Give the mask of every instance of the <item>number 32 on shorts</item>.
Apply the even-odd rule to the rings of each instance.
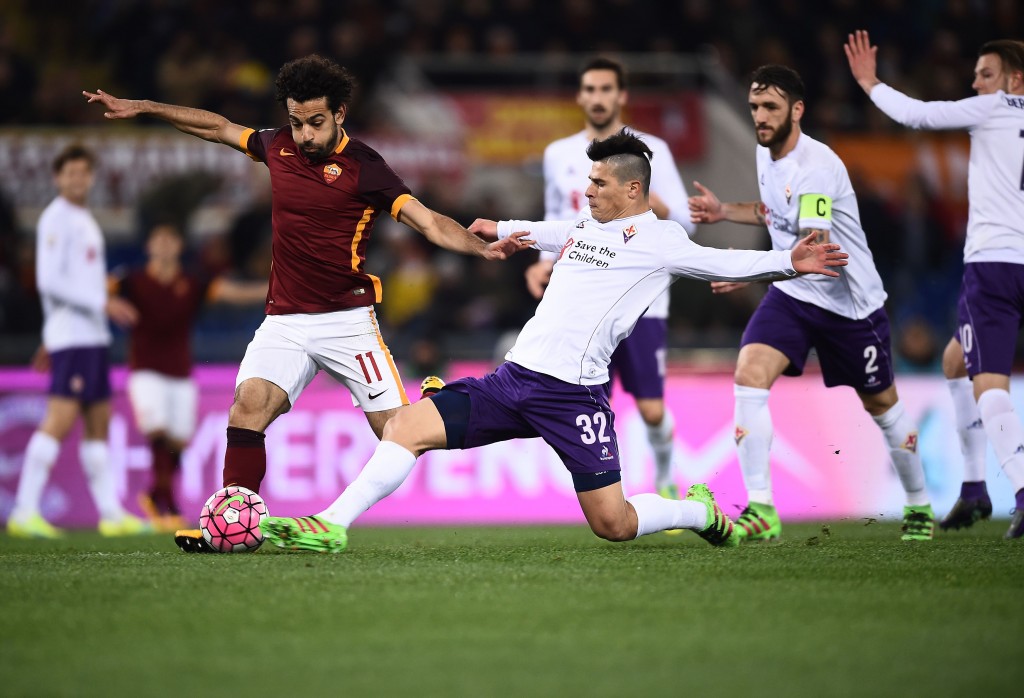
[[[608,423],[607,416],[602,412],[595,412],[592,417],[586,413],[578,415],[575,421],[581,430],[581,439],[584,444],[607,443],[612,440],[610,436],[606,434]]]

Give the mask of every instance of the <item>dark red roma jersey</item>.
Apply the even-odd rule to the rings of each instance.
[[[114,291],[128,299],[139,311],[139,322],[130,330],[129,345],[129,365],[132,370],[150,370],[174,377],[189,377],[192,367],[191,337],[194,324],[203,302],[211,289],[209,283],[192,274],[182,272],[168,284],[162,283],[149,274],[144,267],[131,272],[118,283]]]
[[[250,157],[266,164],[271,174],[273,240],[271,269],[266,313],[270,315],[328,312],[373,304],[381,300],[381,280],[364,272],[366,250],[373,224],[382,211],[397,218],[399,211],[412,197],[409,189],[376,151],[342,131],[342,141],[331,156],[322,162],[312,163],[295,144],[289,127],[256,131],[245,129],[239,144]]]

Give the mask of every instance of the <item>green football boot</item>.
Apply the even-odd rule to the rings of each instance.
[[[691,486],[687,491],[686,501],[700,502],[707,507],[708,517],[706,526],[698,534],[712,545],[722,547],[735,547],[739,545],[739,540],[733,523],[717,504],[711,491],[706,484],[698,483]]]
[[[346,528],[323,520],[315,516],[305,517],[265,517],[260,523],[259,527],[265,539],[280,548],[291,550],[305,550],[317,552],[340,553],[347,547],[347,533]]]
[[[905,506],[903,512],[902,534],[901,539],[907,541],[932,540],[934,536],[935,522],[935,516],[930,504],[921,506]]]
[[[778,540],[781,535],[781,522],[775,506],[750,501],[736,522],[736,531],[739,539],[744,542],[767,541]]]
[[[35,514],[25,520],[16,520],[12,518],[7,521],[7,532],[11,537],[24,538],[58,539],[62,538],[64,534],[62,530],[55,527],[38,514]]]

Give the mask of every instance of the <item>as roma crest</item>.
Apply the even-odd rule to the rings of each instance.
[[[339,177],[342,172],[342,168],[336,164],[332,163],[325,165],[322,176],[328,184],[332,183]]]

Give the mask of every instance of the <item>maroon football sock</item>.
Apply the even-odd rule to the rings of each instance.
[[[180,452],[172,448],[165,438],[156,438],[151,441],[152,465],[152,473],[153,479],[150,495],[153,502],[159,512],[175,514],[179,511],[176,504],[173,487],[173,479],[180,466]]]
[[[235,485],[247,488],[257,493],[266,472],[265,434],[252,430],[228,426],[227,431],[227,445],[223,473],[223,486]]]

